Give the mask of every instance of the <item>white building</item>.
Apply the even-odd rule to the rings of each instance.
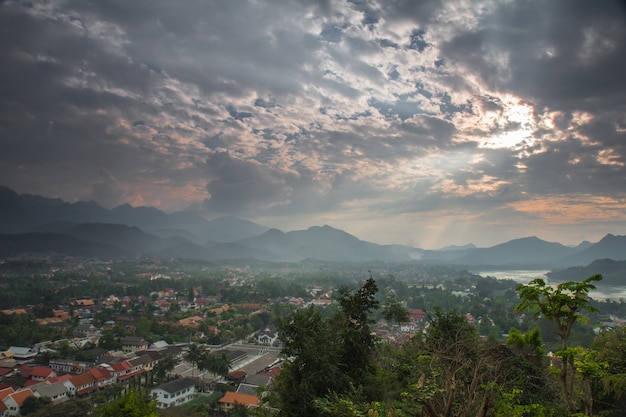
[[[190,378],[179,378],[160,385],[151,390],[151,396],[157,403],[157,407],[162,409],[181,405],[192,400],[196,392],[195,380]]]

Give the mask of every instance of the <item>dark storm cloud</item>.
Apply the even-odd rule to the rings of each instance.
[[[176,209],[201,200],[212,213],[236,213],[246,217],[299,216],[303,219],[363,219],[373,215],[392,226],[405,221],[394,216],[428,215],[437,224],[437,210],[505,222],[518,203],[575,193],[598,197],[624,198],[626,70],[626,11],[619,1],[452,2],[436,0],[364,1],[226,2],[146,0],[94,2],[70,1],[0,2],[0,173],[6,184],[20,191],[73,199],[93,199],[108,206],[126,202]],[[539,218],[540,214],[527,211],[518,215]]]

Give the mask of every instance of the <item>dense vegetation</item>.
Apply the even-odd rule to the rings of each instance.
[[[284,359],[282,373],[262,397],[270,408],[236,410],[239,415],[322,416],[575,416],[608,415],[618,409],[626,386],[626,329],[602,327],[607,315],[626,316],[625,303],[593,300],[587,296],[601,278],[597,276],[552,287],[539,279],[523,285],[438,266],[381,267],[370,272],[370,278],[359,282],[364,270],[352,267],[283,268],[279,271],[263,268],[220,268],[176,263],[156,265],[144,261],[62,268],[47,262],[16,262],[0,265],[1,306],[5,308],[28,307],[28,314],[0,314],[0,346],[27,345],[70,336],[78,321],[71,319],[65,328],[38,325],[34,318],[48,317],[53,308],[78,298],[102,298],[114,294],[126,296],[130,301],[99,309],[92,318],[97,325],[124,317],[133,319],[133,334],[150,340],[189,341],[189,331],[171,323],[198,312],[181,312],[174,300],[168,312],[155,319],[151,292],[172,289],[178,300],[192,300],[195,295],[219,295],[224,303],[262,302],[267,308],[263,314],[241,315],[230,310],[217,314],[204,311],[205,319],[199,330],[208,334],[208,328],[220,322],[229,324],[204,342],[216,344],[239,339],[271,323],[278,324]],[[409,340],[381,341],[372,331],[385,319],[388,323],[407,321],[407,308],[427,311],[426,325]],[[332,293],[335,303],[323,308],[311,306],[297,310],[281,302],[284,297],[303,297],[310,301],[312,287],[321,293]],[[186,358],[198,369],[211,369],[220,374],[228,367],[224,357],[200,356]],[[117,322],[112,329],[103,331],[99,346],[115,350],[128,330]],[[141,276],[148,269],[164,276],[150,279]],[[135,397],[125,397],[125,401],[140,409]],[[70,353],[80,360],[87,352],[79,351]],[[126,402],[116,402],[112,407],[124,407]],[[32,403],[34,409],[51,407]],[[157,376],[166,372],[165,361]]]
[[[626,384],[626,332],[622,328],[602,331],[595,340],[593,349],[568,345],[575,322],[584,321],[586,311],[596,311],[586,295],[602,277],[594,276],[580,282],[567,282],[556,288],[549,287],[539,279],[518,287],[520,296],[518,310],[526,310],[552,323],[563,345],[551,360],[546,356],[538,327],[525,333],[513,328],[506,343],[480,336],[477,328],[468,322],[463,314],[453,311],[436,310],[431,313],[427,329],[400,346],[376,342],[370,331],[372,313],[378,306],[375,296],[378,289],[375,280],[369,279],[354,293],[343,287],[338,296],[340,310],[326,318],[313,307],[294,312],[281,326],[286,361],[282,372],[266,398],[280,416],[425,416],[432,417],[455,416],[578,416],[607,415],[616,409]]]

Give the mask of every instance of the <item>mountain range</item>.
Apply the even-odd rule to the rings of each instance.
[[[28,254],[53,254],[110,258],[123,257],[152,256],[213,261],[244,259],[281,262],[298,262],[308,259],[330,262],[368,263],[373,262],[399,263],[420,262],[453,264],[470,269],[487,268],[518,269],[551,269],[584,266],[598,260],[626,261],[626,236],[607,235],[597,243],[584,242],[575,247],[545,241],[533,236],[517,239],[487,248],[479,248],[474,245],[453,246],[437,250],[425,250],[402,245],[381,245],[361,240],[346,232],[327,225],[311,227],[305,230],[285,232],[231,216],[208,220],[194,212],[184,211],[168,214],[151,207],[133,207],[127,204],[111,209],[106,209],[93,202],[68,203],[61,200],[25,194],[21,195],[6,187],[0,187],[0,258]]]

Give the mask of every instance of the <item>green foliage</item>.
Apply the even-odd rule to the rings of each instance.
[[[29,415],[51,404],[51,400],[47,398],[41,397],[32,396],[25,399],[20,409],[20,414],[24,416]]]
[[[91,415],[92,405],[90,400],[86,399],[71,399],[60,404],[50,404],[35,411],[27,415],[30,417],[86,417]]]
[[[582,312],[597,312],[596,308],[589,303],[588,292],[596,288],[593,283],[602,279],[601,275],[594,275],[580,282],[565,282],[554,287],[547,285],[544,280],[540,279],[533,280],[527,284],[518,286],[520,302],[516,308],[517,311],[532,311],[535,318],[543,316],[553,324],[557,334],[561,339],[563,356],[559,377],[564,399],[571,414],[577,413],[579,408],[574,399],[574,387],[572,371],[575,367],[572,355],[567,355],[569,338],[575,323],[586,318]]]
[[[510,328],[506,343],[508,345],[517,349],[521,352],[538,356],[541,356],[545,354],[545,350],[543,346],[543,341],[541,337],[541,330],[537,327],[536,327],[522,334],[517,328]]]
[[[93,409],[92,416],[95,417],[157,417],[157,411],[156,402],[152,401],[147,401],[139,397],[138,393],[131,391],[119,399],[103,404]]]
[[[407,308],[399,301],[395,295],[391,295],[386,297],[381,312],[386,321],[398,323],[407,322],[409,319],[409,313]]]
[[[337,299],[341,310],[329,317],[323,317],[320,311],[313,306],[297,311],[281,323],[279,330],[284,346],[282,353],[286,359],[281,373],[274,383],[269,401],[273,405],[280,409],[279,415],[290,416],[317,416],[321,412],[317,407],[323,405],[319,402],[329,395],[340,395],[350,392],[352,388],[360,386],[375,370],[372,354],[376,338],[372,335],[370,325],[372,321],[368,315],[379,306],[375,296],[378,290],[374,280],[370,278],[354,293],[345,286],[339,287]]]
[[[229,372],[231,365],[230,361],[225,353],[218,354],[209,352],[204,352],[200,357],[198,363],[198,368],[201,370],[206,370],[215,374],[224,376]]]

